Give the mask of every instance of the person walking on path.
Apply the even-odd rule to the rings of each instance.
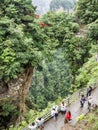
[[[80,104],[80,108],[83,108],[84,104],[86,100],[85,96],[83,95],[81,95]]]
[[[51,115],[54,119],[55,121],[55,107],[53,107],[51,111]]]
[[[57,120],[58,114],[58,106],[57,105],[53,107],[51,113],[51,114],[55,121]]]
[[[92,87],[90,85],[88,89],[87,87],[87,94],[86,95],[87,97],[91,95],[92,91]]]
[[[65,119],[64,123],[68,123],[72,118],[71,115],[71,111],[68,110],[67,112],[66,110]]]
[[[35,121],[37,122],[40,129],[41,130],[44,128],[44,119],[40,117]]]
[[[93,99],[92,96],[89,96],[88,99],[88,108],[89,112],[90,110],[94,105],[95,104]]]
[[[61,103],[61,111],[62,115],[65,115],[67,108],[66,109],[66,105],[63,100]]]
[[[30,130],[36,130],[37,126],[37,123],[36,125],[34,121],[31,126],[30,124],[28,127]]]
[[[71,120],[72,119],[71,114],[72,113],[68,110],[69,111],[66,111],[64,122],[64,128],[66,128],[66,130],[69,130],[69,124],[68,124]]]
[[[55,109],[55,120],[57,120],[58,116],[58,106],[56,104]]]

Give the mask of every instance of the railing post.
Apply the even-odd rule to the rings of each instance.
[[[94,89],[96,86],[96,81],[93,85]]]
[[[79,93],[79,98],[81,95],[81,91],[80,89],[78,95]]]
[[[70,98],[68,96],[67,102],[69,106],[70,103]]]

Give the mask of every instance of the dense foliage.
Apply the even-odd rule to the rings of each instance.
[[[31,0],[1,0],[0,3],[1,6],[0,11],[0,71],[0,81],[3,81],[5,83],[9,82],[10,79],[17,78],[19,73],[23,72],[27,67],[33,66],[35,70],[34,72],[32,86],[31,84],[30,92],[26,100],[27,107],[29,111],[25,116],[26,121],[30,121],[32,115],[34,119],[40,113],[35,110],[44,109],[44,108],[57,99],[61,99],[71,93],[78,88],[86,86],[91,84],[95,82],[98,76],[98,44],[97,46],[98,40],[98,19],[97,21],[98,13],[98,0],[93,1],[87,0],[79,0],[78,4],[76,8],[76,15],[79,21],[86,23],[90,23],[87,26],[87,35],[84,37],[75,35],[79,32],[79,24],[76,23],[76,17],[66,14],[65,12],[61,13],[56,13],[50,12],[45,15],[40,19],[35,18],[35,7],[33,7]],[[11,117],[13,111],[15,116],[17,116],[17,110],[16,112],[17,107],[11,104],[11,109],[9,103],[4,103],[2,107],[6,115],[0,114],[7,118],[14,119]],[[23,122],[23,126],[25,126],[27,122]],[[58,1],[55,6],[59,7]],[[29,109],[33,109],[33,111]]]
[[[0,11],[0,35],[0,59],[0,79],[6,81],[7,81],[12,78],[16,78],[19,73],[23,71],[26,67],[33,66],[37,65],[43,58],[45,55],[46,49],[48,53],[48,49],[51,45],[51,39],[48,39],[48,38],[40,27],[38,23],[36,21],[34,12],[35,9],[32,4],[32,1],[30,0],[22,1],[24,0],[15,1],[17,0],[10,1],[12,0],[1,0],[0,3],[1,6]],[[43,54],[44,52],[44,56]]]
[[[35,12],[35,8],[32,4],[32,0],[1,0],[0,3],[0,50],[0,90],[4,90],[2,89],[6,87],[6,93],[8,89],[9,90],[7,83],[12,79],[17,79],[19,74],[25,71],[26,68],[37,66],[44,58],[48,59],[48,55],[50,56],[51,51],[55,48],[56,45],[55,44],[53,45],[50,38],[46,35],[44,30],[40,25],[38,20],[36,17]],[[1,112],[4,111],[4,110],[7,112],[4,112],[9,114],[6,116],[1,113],[0,120],[3,119],[3,121],[5,124],[6,126],[6,118],[9,118],[9,122],[8,120],[7,123],[10,123],[10,119],[11,121],[12,117],[16,117],[13,109],[10,109],[12,112],[6,109],[3,109],[4,105],[1,102],[0,107]],[[11,101],[9,102],[10,101],[6,102],[11,106]],[[5,91],[1,91],[0,94],[1,94]],[[10,115],[13,111],[13,115],[12,114]],[[1,125],[2,125],[2,121],[0,124]],[[15,108],[17,109],[17,105]],[[4,116],[4,120],[3,118]]]
[[[43,21],[51,27],[49,28],[45,28],[46,31],[48,36],[53,39],[53,41],[57,40],[56,41],[58,45],[57,49],[58,52],[55,52],[54,58],[52,62],[48,63],[46,62],[48,61],[44,61],[42,65],[42,68],[36,69],[35,74],[33,78],[33,83],[31,89],[31,93],[33,94],[35,101],[34,99],[35,104],[37,104],[40,109],[42,109],[47,106],[47,100],[50,101],[54,100],[59,97],[56,95],[63,97],[64,91],[69,92],[74,89],[82,87],[86,87],[87,85],[91,85],[95,82],[97,81],[98,73],[98,47],[96,43],[97,43],[97,36],[98,28],[97,30],[98,23],[97,25],[97,20],[95,21],[94,20],[90,21],[86,18],[90,24],[87,27],[88,32],[86,36],[87,37],[77,37],[73,34],[77,32],[78,32],[77,25],[76,23],[75,27],[73,30],[75,19],[70,17],[63,13],[61,14],[49,13],[43,17]],[[82,19],[81,17],[85,15],[85,11],[79,18],[85,21],[86,16]],[[63,60],[66,64],[61,64]],[[66,74],[67,77],[65,79],[63,78]],[[88,5],[85,9],[86,9],[90,8],[89,7]],[[66,67],[68,67],[68,71],[67,72]],[[92,5],[96,3],[94,3],[89,4]],[[58,84],[55,84],[55,80],[56,82]],[[90,22],[94,21],[93,23],[91,23]],[[83,3],[83,7],[85,7]],[[79,3],[78,6],[80,6]],[[81,11],[83,11],[82,8]],[[96,16],[97,15],[93,16],[96,17]],[[60,49],[58,49],[59,46]],[[38,95],[38,96],[35,95],[39,94]],[[89,53],[90,50],[90,55]]]
[[[87,62],[83,65],[83,67],[79,69],[79,75],[77,75],[77,86],[84,86],[91,85],[97,82],[98,77],[97,73],[98,69],[98,44],[97,46],[98,42],[98,1],[96,0],[92,1],[86,0],[82,0],[78,1],[78,2],[76,10],[76,14],[81,21],[82,22],[87,24],[87,28],[88,32],[87,31],[88,37],[90,40],[91,46],[90,55],[91,53],[91,58],[89,58]]]
[[[89,51],[91,47],[91,43],[90,45],[91,40],[89,39],[85,39],[82,37],[76,37],[75,32],[76,34],[79,30],[79,26],[76,22],[75,24],[75,18],[71,16],[67,16],[67,15],[65,12],[61,13],[55,13],[51,12],[43,16],[43,22],[49,26],[49,28],[46,27],[44,31],[46,31],[48,36],[54,41],[52,42],[57,42],[58,46],[56,48],[58,49],[54,51],[52,60],[51,62],[47,62],[45,59],[40,66],[41,67],[37,67],[33,76],[33,81],[32,86],[30,90],[32,95],[33,95],[34,101],[38,108],[42,109],[46,107],[48,103],[47,100],[50,101],[54,101],[59,97],[63,98],[75,90],[76,90],[77,87],[74,85],[76,85],[75,80],[76,82],[76,75],[79,73],[78,70],[87,60],[87,59],[89,56]]]
[[[92,47],[90,51],[91,55],[91,59],[90,57],[87,62],[82,66],[83,67],[79,69],[79,74],[76,79],[77,79],[77,85],[80,86],[85,86],[94,85],[92,84],[97,83],[98,79],[98,48],[97,41],[94,39],[92,42]]]
[[[88,33],[90,38],[91,38],[95,41],[97,41],[98,39],[98,19],[96,20],[90,24],[89,23],[88,28],[89,32]]]
[[[98,0],[79,0],[76,7],[76,16],[80,19],[82,23],[86,23],[86,24],[90,23],[94,21],[98,18]]]
[[[64,55],[62,51],[63,50],[57,50],[59,51],[55,53],[54,57],[52,62],[48,63],[44,61],[44,63],[42,63],[42,70],[37,68],[36,67],[35,74],[33,76],[33,81],[32,86],[30,90],[32,95],[33,95],[35,100],[35,104],[41,109],[45,108],[48,104],[47,100],[48,101],[52,101],[52,102],[56,100],[57,98],[62,97],[60,98],[65,98],[65,96],[67,96],[70,92],[71,81],[70,76],[70,71],[69,66],[65,58],[64,59]]]

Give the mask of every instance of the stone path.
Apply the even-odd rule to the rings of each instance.
[[[84,108],[81,109],[80,106],[79,100],[70,105],[68,109],[70,110],[72,114],[72,118],[71,125],[75,125],[77,121],[77,117],[83,113],[87,113],[88,112],[87,107],[87,102],[85,103]],[[56,121],[54,121],[52,117],[49,121],[48,120],[45,124],[44,130],[65,130],[64,123],[64,116],[63,116],[60,114],[59,113],[58,120]],[[92,95],[95,103],[98,104],[98,87],[93,91]],[[70,129],[66,128],[66,130],[70,130],[74,130],[73,126],[72,129],[71,128],[70,126]]]

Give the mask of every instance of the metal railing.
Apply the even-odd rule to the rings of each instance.
[[[82,95],[80,94],[84,94],[85,95],[87,91],[87,88],[82,88],[84,89],[80,89],[72,94],[73,95],[69,95],[65,100],[64,98],[64,101],[66,104],[68,106],[74,102],[78,99],[80,99],[78,98]],[[52,119],[51,110],[49,110],[49,111],[42,116],[41,116],[44,120],[44,122],[48,121],[51,117]],[[30,130],[28,127],[28,126],[22,129],[23,130]],[[57,103],[58,107],[58,112],[60,112],[60,104],[58,105]],[[96,87],[96,85],[93,85],[92,88],[95,89]]]

